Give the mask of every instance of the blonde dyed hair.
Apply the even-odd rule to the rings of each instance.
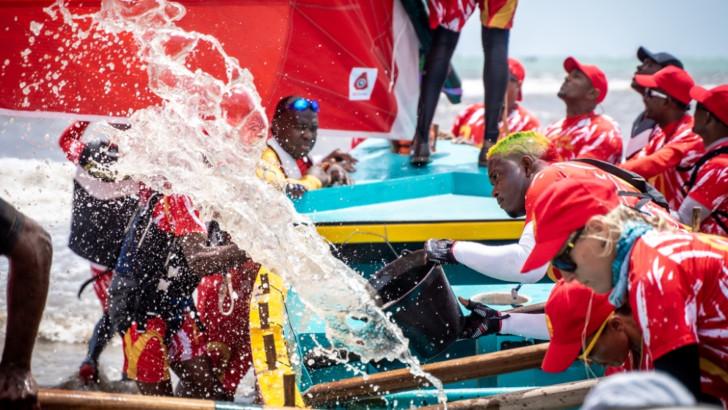
[[[591,218],[584,229],[583,236],[590,237],[604,241],[606,244],[603,256],[615,252],[616,244],[621,235],[628,225],[635,223],[645,223],[654,227],[655,229],[663,231],[675,231],[674,227],[659,217],[643,213],[624,205],[620,205],[605,215],[596,215]],[[606,231],[596,230],[588,223],[594,220],[600,221],[607,227]]]
[[[497,142],[488,150],[487,159],[490,159],[495,156],[504,157],[515,155],[523,156],[530,155],[541,159],[549,149],[550,141],[547,137],[536,131],[521,131],[512,133]]]

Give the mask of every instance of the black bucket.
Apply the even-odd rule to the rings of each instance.
[[[433,357],[444,350],[457,339],[461,331],[464,318],[456,298],[441,266],[428,261],[424,249],[406,254],[387,265],[372,276],[369,282],[376,291],[379,304],[384,311],[391,314],[394,321],[402,330],[403,334],[409,339],[410,349],[420,357],[427,358]]]

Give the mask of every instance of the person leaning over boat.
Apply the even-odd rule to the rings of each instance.
[[[636,69],[635,74],[631,83],[631,88],[637,92],[640,96],[644,96],[644,88],[635,81],[636,75],[651,75],[668,66],[674,66],[683,69],[683,65],[681,61],[673,55],[666,52],[661,52],[653,53],[643,47],[639,47],[637,51],[637,57],[640,62]],[[642,111],[633,122],[631,133],[625,152],[625,156],[628,160],[638,151],[646,145],[654,129],[657,125],[655,121],[647,117],[645,111]]]
[[[84,134],[93,134],[93,129],[88,133],[90,123],[86,121],[76,121],[64,130],[59,139],[58,143],[69,161],[77,166],[73,184],[72,214],[68,247],[77,255],[89,261],[94,291],[101,305],[103,315],[96,324],[88,344],[87,354],[79,369],[79,376],[84,385],[98,380],[98,360],[106,345],[114,334],[108,314],[108,289],[127,225],[138,204],[137,193],[140,187],[138,183],[128,179],[118,179],[109,167],[118,160],[118,147],[105,136],[91,136],[83,140]],[[125,125],[114,125],[122,129]]]
[[[608,89],[607,79],[604,73],[595,65],[582,64],[573,57],[567,57],[563,63],[564,69],[568,73],[557,95],[566,104],[566,117],[548,126],[544,133],[550,140],[556,155],[556,160],[563,161],[579,158],[593,158],[617,164],[621,160],[622,152],[622,137],[619,127],[615,121],[606,115],[595,113],[596,107],[605,99]]]
[[[705,153],[695,162],[689,173],[688,181],[684,188],[687,193],[678,211],[678,215],[683,223],[692,225],[693,209],[699,209],[700,232],[728,236],[728,83],[709,90],[696,86],[691,89],[691,95],[697,102],[693,131],[701,136],[705,147]]]
[[[434,261],[452,263],[460,263],[482,274],[507,282],[534,283],[542,279],[547,273],[549,265],[545,264],[532,270],[525,275],[521,274],[521,268],[533,247],[534,224],[532,220],[534,203],[546,187],[558,180],[577,177],[606,179],[612,182],[615,190],[632,191],[634,196],[621,196],[626,204],[634,205],[641,200],[636,189],[620,178],[585,162],[573,161],[551,164],[552,153],[549,140],[535,131],[514,133],[499,141],[488,151],[488,173],[493,189],[492,193],[499,205],[511,217],[526,216],[525,226],[517,244],[490,246],[474,242],[433,239],[426,241],[425,248],[429,258]],[[673,217],[664,209],[652,201],[647,201],[644,205],[644,210],[676,223]]]
[[[508,58],[509,78],[506,94],[507,115],[507,124],[499,123],[499,127],[507,129],[507,134],[522,131],[535,130],[539,128],[540,124],[537,118],[519,103],[522,99],[522,85],[526,74],[525,69],[519,61],[513,58]],[[483,102],[479,102],[469,106],[456,117],[451,131],[454,138],[482,147],[485,123],[485,110]]]
[[[570,179],[557,182],[544,191],[535,204],[534,220],[536,225],[534,248],[523,267],[524,272],[549,262],[558,267],[566,280],[577,280],[598,293],[608,293],[609,302],[617,309],[628,306],[640,329],[644,346],[645,360],[651,361],[656,369],[666,372],[681,382],[701,401],[714,401],[719,397],[728,406],[728,319],[724,314],[728,309],[728,294],[724,291],[728,278],[728,239],[705,234],[671,230],[661,222],[625,206],[611,207],[618,200],[612,187],[599,180]]]
[[[498,124],[500,120],[508,81],[508,68],[507,61],[510,29],[512,28],[519,0],[428,0],[429,20],[432,33],[432,44],[425,58],[417,111],[417,122],[410,152],[410,163],[415,166],[424,166],[430,161],[429,137],[431,125],[441,92],[450,68],[450,62],[458,42],[461,31],[467,20],[475,11],[478,5],[481,9],[481,41],[484,54],[483,80],[486,124],[481,140],[486,141],[479,153],[479,166],[484,166],[486,161],[485,157],[488,149],[497,139],[499,135]]]
[[[329,154],[318,164],[314,164],[309,154],[314,147],[317,138],[319,105],[317,101],[296,96],[289,96],[281,99],[276,106],[271,125],[272,136],[268,139],[267,146],[262,155],[262,161],[256,172],[259,177],[284,189],[289,196],[297,198],[307,191],[334,185],[346,185],[351,183],[348,173],[354,171],[356,160],[347,153],[337,150]]]
[[[687,112],[691,101],[690,90],[695,85],[688,72],[670,65],[653,75],[637,75],[634,80],[645,89],[643,98],[646,117],[655,120],[657,124],[647,145],[630,160],[623,163],[621,167],[636,173],[651,181],[654,186],[664,194],[672,210],[678,210],[685,196],[683,188],[688,181],[690,168],[704,151],[702,139],[693,130],[693,117]]]
[[[0,408],[23,409],[40,409],[37,399],[38,386],[31,373],[31,363],[32,353],[47,296],[51,264],[53,251],[49,234],[33,220],[20,212],[0,197],[0,254],[9,258],[9,271],[7,277],[7,309],[5,342],[0,363]]]
[[[124,371],[129,379],[134,380],[142,393],[149,395],[173,395],[169,371],[170,365],[181,380],[176,393],[182,396],[208,398],[216,396],[215,383],[205,349],[205,338],[197,323],[192,295],[201,277],[228,270],[248,260],[246,254],[234,244],[208,246],[206,227],[199,218],[198,212],[187,195],[154,193],[134,216],[124,240],[110,288],[110,317],[117,331],[123,334]]]

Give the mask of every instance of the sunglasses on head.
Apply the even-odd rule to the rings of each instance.
[[[644,92],[644,96],[650,98],[657,98],[668,99],[669,97],[668,95],[662,92],[655,89],[649,88],[645,88]]]
[[[314,112],[319,113],[319,103],[315,100],[303,98],[297,98],[288,104],[288,108],[296,111],[301,112],[310,109]]]
[[[564,249],[564,250],[557,255],[552,260],[552,266],[562,271],[569,272],[575,272],[577,265],[572,259],[570,255],[571,250],[574,248],[575,243],[583,232],[584,228],[581,228],[568,240]]]

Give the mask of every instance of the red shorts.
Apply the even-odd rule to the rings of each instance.
[[[250,349],[249,326],[249,309],[250,297],[259,265],[248,261],[242,266],[231,271],[232,285],[234,292],[238,295],[230,314],[226,316],[220,311],[221,288],[223,284],[222,275],[218,274],[207,276],[203,278],[197,288],[197,308],[201,320],[205,327],[207,344],[206,349],[213,368],[222,386],[227,393],[234,394],[241,379],[248,371],[252,365],[252,354]],[[222,292],[222,308],[226,311],[230,309],[230,299],[228,293]]]
[[[113,274],[113,270],[107,268],[103,266],[91,263],[91,271],[92,277],[96,277],[96,279],[93,283],[93,289],[101,305],[104,312],[108,312],[108,306],[109,300],[108,293],[108,289],[111,283]]]
[[[434,29],[440,26],[452,31],[460,32],[468,19],[475,11],[478,6],[481,11],[481,22],[486,27],[492,28],[509,29],[512,27],[515,14],[517,8],[518,0],[428,0],[430,28]]]
[[[170,379],[169,363],[183,362],[205,354],[205,336],[198,328],[194,319],[186,313],[182,326],[171,338],[171,345],[167,346],[164,339],[167,327],[165,321],[159,317],[154,317],[147,319],[144,331],[140,331],[135,321],[124,334],[123,341],[124,360],[123,371],[131,380],[147,383],[157,383]]]

